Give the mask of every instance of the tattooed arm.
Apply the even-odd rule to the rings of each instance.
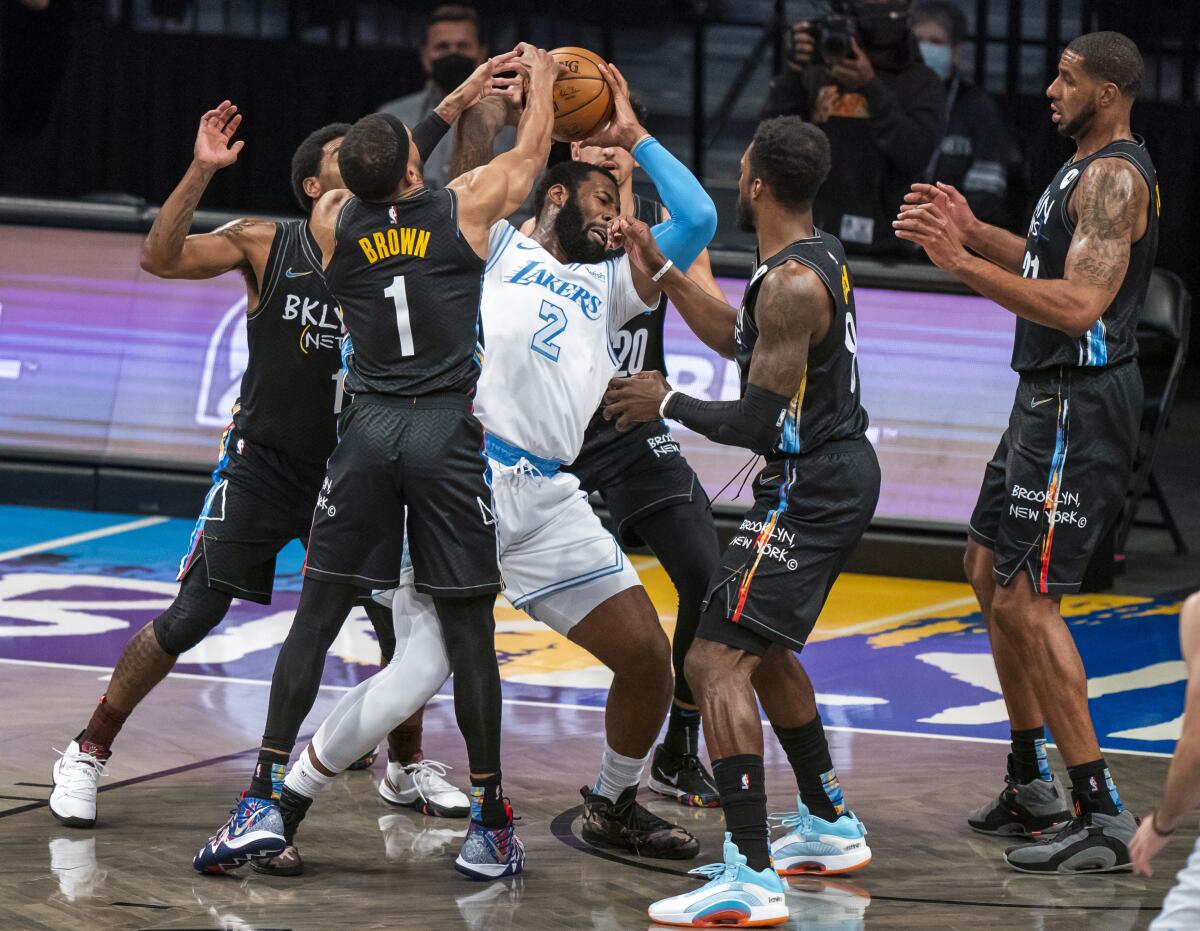
[[[235,105],[225,101],[202,117],[194,148],[194,158],[183,178],[162,206],[142,246],[140,264],[144,270],[159,277],[197,279],[211,278],[235,269],[240,270],[246,278],[249,308],[256,307],[259,286],[276,225],[271,221],[240,219],[208,234],[188,235],[196,206],[215,173],[234,162],[243,145],[241,141],[231,142],[241,119]]]
[[[920,244],[935,264],[952,274],[984,297],[991,299],[1019,317],[1078,338],[1088,332],[1112,302],[1124,279],[1132,244],[1144,234],[1148,209],[1149,188],[1132,164],[1120,158],[1102,158],[1087,167],[1072,196],[1072,212],[1076,218],[1076,228],[1066,262],[1064,279],[1027,279],[1001,269],[985,259],[970,255],[954,233],[943,199],[905,207],[895,225],[897,236]]]

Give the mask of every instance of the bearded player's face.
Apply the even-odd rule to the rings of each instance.
[[[1069,138],[1078,139],[1085,134],[1095,118],[1099,108],[1098,99],[1104,84],[1084,70],[1082,57],[1067,49],[1060,58],[1057,76],[1047,89],[1046,93],[1051,102],[1051,118],[1060,134]]]
[[[560,208],[555,221],[555,231],[560,245],[570,262],[592,263],[602,260],[606,252],[609,223],[619,214],[619,193],[613,180],[593,172],[580,183],[576,190]]]

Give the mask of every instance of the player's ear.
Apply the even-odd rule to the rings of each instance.
[[[579,161],[582,148],[579,142],[573,141],[570,144],[570,151],[572,160]]]
[[[314,201],[319,199],[323,193],[319,179],[315,176],[305,177],[302,183],[302,188],[307,196]]]
[[[1120,98],[1121,94],[1119,89],[1114,83],[1106,82],[1101,87],[1099,104],[1103,107],[1111,106]]]
[[[560,208],[570,199],[570,193],[564,184],[559,183],[551,186],[545,198],[555,206]]]

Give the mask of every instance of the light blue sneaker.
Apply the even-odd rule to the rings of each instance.
[[[272,858],[282,853],[286,846],[283,820],[278,806],[275,802],[254,797],[248,797],[243,793],[227,821],[193,858],[193,866],[198,872],[219,874],[225,873],[244,865],[248,862]]]
[[[770,844],[775,867],[780,875],[811,874],[838,874],[860,869],[870,862],[872,854],[865,841],[866,829],[855,815],[848,811],[831,823],[812,814],[797,795],[797,811],[772,813],[768,819],[789,830]]]
[[[709,878],[709,882],[694,891],[655,902],[648,909],[649,918],[658,923],[688,927],[707,927],[722,926],[753,927],[783,924],[788,920],[789,913],[785,898],[786,886],[778,874],[770,867],[756,873],[747,866],[747,861],[732,841],[730,833],[726,833],[723,848],[723,862],[698,867],[689,872]]]
[[[509,823],[503,828],[487,828],[477,818],[477,805],[473,805],[473,813],[462,849],[455,862],[455,869],[466,877],[476,880],[490,880],[521,873],[524,861],[524,846],[515,831],[511,806],[505,799],[504,804]]]

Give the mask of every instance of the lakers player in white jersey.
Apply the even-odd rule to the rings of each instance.
[[[695,857],[700,847],[689,833],[658,818],[637,803],[635,793],[673,694],[670,647],[650,600],[615,539],[599,523],[575,477],[561,468],[576,458],[588,424],[617,366],[613,336],[633,316],[651,311],[660,297],[657,281],[674,263],[685,269],[710,240],[716,221],[715,207],[698,182],[635,120],[624,79],[612,68],[617,116],[595,144],[616,144],[631,151],[652,179],[672,217],[653,231],[668,262],[656,277],[634,269],[625,255],[608,252],[610,225],[621,211],[617,180],[603,167],[566,161],[546,171],[535,190],[536,225],[528,237],[504,220],[492,226],[480,304],[485,355],[474,408],[485,429],[495,509],[485,517],[496,520],[506,597],[515,605],[590,652],[614,672],[606,712],[606,743],[597,781],[585,790],[584,839],[641,855],[678,859]],[[308,796],[361,755],[360,745],[369,746],[439,689],[450,672],[432,606],[405,578],[393,595],[398,644],[393,663],[343,697],[288,775],[288,787]],[[489,121],[504,118],[484,101],[460,135],[460,152],[486,151],[472,145],[471,131],[486,137]]]

